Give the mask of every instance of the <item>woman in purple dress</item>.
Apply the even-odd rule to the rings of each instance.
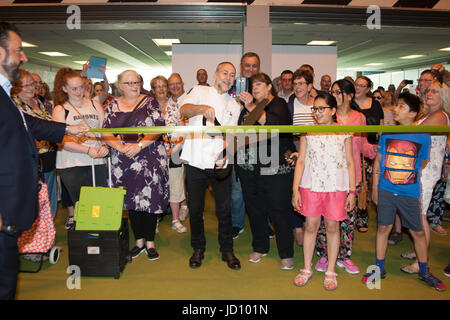
[[[157,214],[164,212],[168,205],[169,196],[168,175],[168,165],[165,148],[160,134],[130,135],[120,135],[104,134],[105,141],[111,148],[112,182],[115,187],[121,186],[125,187],[127,191],[124,202],[124,209],[129,211],[130,222],[136,239],[136,246],[131,249],[131,254],[134,259],[146,250],[149,261],[158,259],[159,255],[155,248],[154,238],[157,221]],[[118,86],[122,94],[119,98],[114,99],[107,105],[103,128],[132,127],[159,126],[165,126],[163,113],[156,100],[151,96],[140,94],[141,81],[136,71],[128,70],[121,73],[118,78]]]

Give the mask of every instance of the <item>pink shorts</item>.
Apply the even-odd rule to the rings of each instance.
[[[347,195],[347,191],[325,192],[313,192],[309,189],[305,188],[299,188],[301,199],[302,201],[301,214],[307,217],[315,217],[322,216],[327,219],[335,221],[342,221],[348,218],[345,206]]]

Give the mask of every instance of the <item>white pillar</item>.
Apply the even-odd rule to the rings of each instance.
[[[261,5],[247,5],[247,17],[246,26],[244,27],[243,42],[243,54],[250,51],[258,54],[261,61],[260,71],[265,73],[272,77],[271,73],[272,71],[272,29],[270,26],[270,7]]]

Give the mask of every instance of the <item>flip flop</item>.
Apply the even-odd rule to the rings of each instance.
[[[409,252],[403,253],[401,255],[402,258],[412,260],[416,259],[416,255],[414,251],[413,252]]]
[[[446,236],[448,234],[446,230],[439,225],[436,226],[431,229],[431,230],[437,234],[441,236]]]
[[[419,272],[419,270],[414,269],[411,265],[407,265],[407,266],[400,268],[401,271],[408,274],[418,274]]]

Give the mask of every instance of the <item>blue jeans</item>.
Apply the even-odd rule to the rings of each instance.
[[[235,169],[233,169],[231,178],[232,180],[232,190],[231,195],[232,209],[232,226],[237,227],[241,229],[244,228],[245,220],[245,205],[242,191],[241,184],[236,175]]]
[[[56,175],[56,169],[53,170],[48,172],[44,173],[45,182],[47,186],[48,189],[51,212],[53,219],[55,218],[57,209],[58,199],[58,193]]]

